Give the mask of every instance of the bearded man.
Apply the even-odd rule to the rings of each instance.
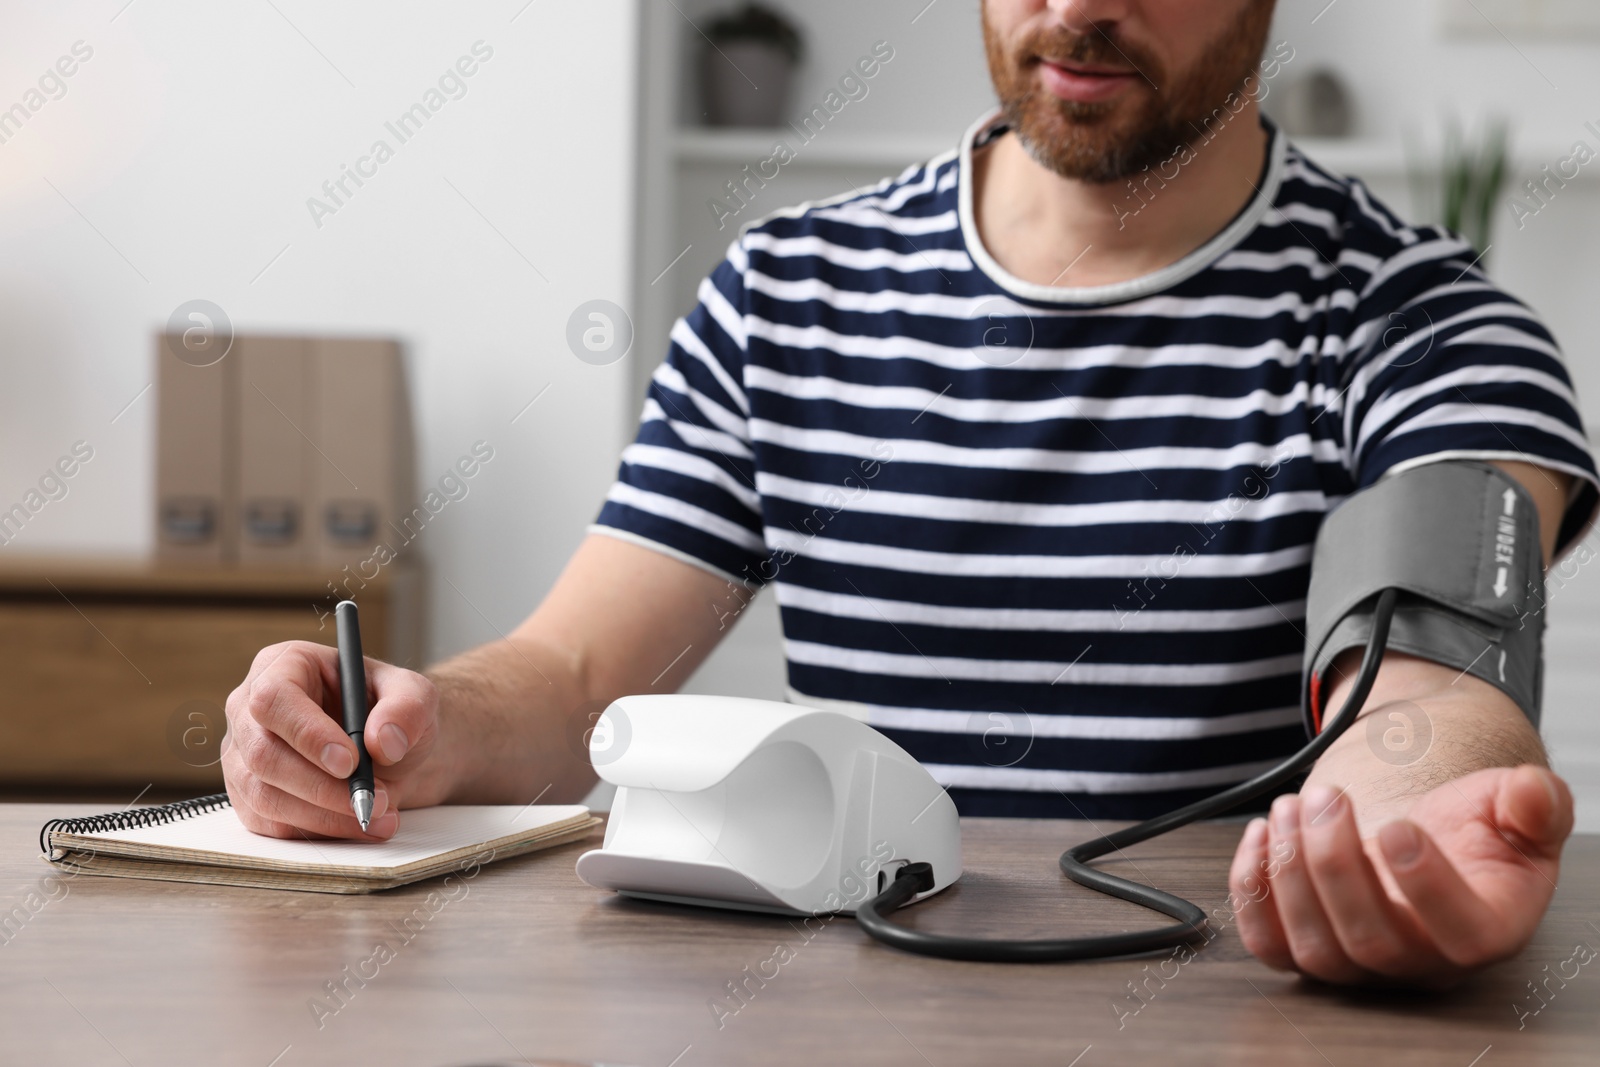
[[[1388,475],[1443,460],[1491,461],[1519,481],[1537,506],[1546,563],[1581,537],[1595,514],[1597,475],[1554,340],[1529,310],[1490,282],[1457,236],[1404,222],[1355,181],[1318,168],[1261,115],[1257,101],[1293,46],[1267,44],[1273,0],[986,0],[982,33],[999,104],[949,153],[868,190],[782,212],[744,229],[675,327],[607,503],[553,590],[514,634],[418,674],[378,665],[367,735],[381,784],[372,837],[392,836],[403,808],[438,803],[576,799],[595,779],[564,741],[573,714],[625,694],[673,689],[692,673],[757,589],[770,585],[782,611],[790,700],[858,715],[918,757],[967,814],[1103,819],[1147,818],[1256,775],[1306,742],[1299,694],[1312,544],[1328,511]],[[1489,675],[1391,651],[1365,714],[1401,714],[1432,742],[1400,757],[1353,728],[1241,835],[1232,875],[1235,890],[1265,871],[1271,891],[1237,918],[1244,943],[1266,963],[1337,983],[1447,984],[1526,945],[1550,900],[1573,798],[1547,765],[1535,724]],[[225,775],[240,817],[262,834],[360,836],[344,788],[355,750],[326,709],[338,707],[333,650],[299,643],[267,650],[230,700]],[[1353,674],[1348,657],[1330,675],[1320,706],[1339,707]]]

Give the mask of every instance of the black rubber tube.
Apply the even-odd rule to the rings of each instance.
[[[895,880],[881,893],[858,907],[855,918],[862,929],[875,939],[909,952],[957,960],[996,962],[1052,962],[1142,954],[1205,938],[1208,921],[1202,909],[1181,897],[1093,868],[1088,863],[1107,854],[1150,839],[1200,819],[1214,817],[1283,784],[1310,766],[1354,722],[1371,691],[1383,658],[1397,598],[1396,589],[1386,589],[1379,595],[1374,609],[1373,628],[1350,695],[1319,735],[1293,756],[1259,776],[1184,807],[1072,847],[1062,854],[1058,863],[1065,874],[1077,884],[1144,906],[1178,920],[1176,924],[1144,930],[1081,938],[1018,940],[970,938],[913,930],[890,922],[886,915],[933,887],[932,869],[925,863],[912,863],[896,872]]]

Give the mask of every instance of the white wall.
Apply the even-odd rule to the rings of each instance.
[[[417,542],[431,567],[431,651],[440,655],[492,637],[518,622],[549,585],[603,496],[634,415],[627,397],[628,360],[605,368],[580,363],[564,344],[568,314],[591,298],[627,303],[633,222],[636,5],[628,0],[589,0],[582,4],[497,2],[325,5],[296,0],[262,4],[171,3],[27,5],[10,2],[0,43],[0,108],[15,103],[36,77],[81,39],[94,54],[0,152],[0,501],[12,504],[75,439],[88,439],[97,453],[88,467],[3,550],[145,552],[151,545],[153,410],[150,393],[125,408],[150,381],[151,336],[180,302],[202,297],[223,306],[239,330],[390,334],[406,341],[418,433],[418,485],[434,481],[478,438],[492,442],[497,456]],[[401,145],[383,129],[479,39],[494,53],[410,142]],[[305,201],[382,137],[397,151],[336,215],[315,226]],[[545,386],[549,391],[512,426],[511,418]]]
[[[1356,97],[1359,133],[1394,137],[1408,127],[1421,129],[1451,111],[1466,119],[1497,111],[1515,119],[1517,141],[1525,145],[1550,143],[1564,149],[1585,121],[1600,113],[1600,37],[1573,34],[1534,36],[1517,33],[1488,0],[1480,0],[1466,11],[1493,13],[1499,21],[1467,20],[1477,31],[1469,34],[1443,30],[1439,13],[1447,0],[1335,0],[1279,0],[1273,33],[1296,46],[1296,67],[1304,60],[1334,67],[1350,84]],[[1536,7],[1525,0],[1510,0],[1519,6]]]

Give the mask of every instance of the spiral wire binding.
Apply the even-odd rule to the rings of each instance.
[[[39,839],[41,850],[54,863],[55,851],[47,841],[52,833],[80,834],[99,834],[107,831],[140,828],[169,823],[220,810],[231,805],[225,792],[182,801],[86,817],[51,819],[42,826]]]

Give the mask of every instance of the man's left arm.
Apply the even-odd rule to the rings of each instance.
[[[1240,934],[1247,948],[1268,965],[1336,983],[1395,983],[1434,987],[1451,985],[1480,967],[1516,954],[1529,942],[1554,893],[1561,847],[1573,827],[1573,798],[1565,783],[1551,771],[1538,732],[1508,695],[1469,673],[1392,651],[1386,657],[1360,717],[1318,760],[1299,793],[1277,797],[1268,818],[1251,820],[1240,842],[1229,877]],[[1537,506],[1547,567],[1568,498],[1570,476],[1528,463],[1494,463],[1528,489]],[[1360,650],[1352,650],[1334,663],[1335,684],[1326,703],[1330,713],[1342,706],[1359,662]]]

